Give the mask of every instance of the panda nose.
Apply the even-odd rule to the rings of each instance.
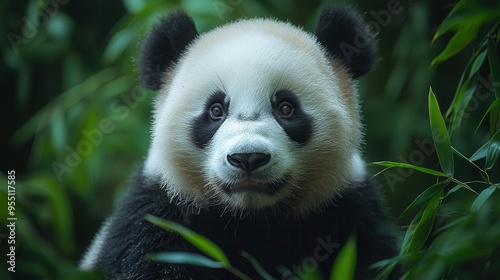
[[[265,165],[269,162],[271,158],[271,154],[261,153],[235,153],[233,154],[227,155],[227,160],[231,165],[246,171],[251,171],[257,169],[257,168]]]

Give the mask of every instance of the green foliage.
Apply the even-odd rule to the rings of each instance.
[[[162,219],[148,214],[145,219],[154,224],[164,229],[178,234],[193,245],[207,256],[190,253],[180,252],[159,253],[149,257],[153,260],[167,263],[178,264],[187,264],[217,269],[223,268],[234,274],[238,278],[244,280],[251,279],[241,271],[231,265],[227,257],[221,248],[205,237],[183,226],[171,221]],[[330,279],[335,280],[353,279],[356,266],[356,240],[353,234],[340,251],[332,268]],[[275,280],[262,266],[256,259],[247,252],[243,251],[239,253],[250,262],[258,274],[265,280]],[[321,279],[319,276],[312,274],[305,279],[315,280]]]
[[[423,167],[405,163],[394,162],[386,161],[383,161],[379,162],[373,162],[370,164],[375,165],[388,167],[383,170],[384,171],[385,171],[391,168],[397,168],[395,167],[402,168],[407,168],[419,171],[420,172],[432,175],[443,177],[447,177],[447,175],[442,172]],[[376,174],[377,175],[381,173]]]
[[[251,263],[253,267],[264,280],[273,280],[274,278],[266,271],[264,269],[257,259],[256,259],[246,251],[242,251],[240,254],[245,258]]]
[[[429,110],[430,124],[435,147],[439,160],[441,167],[445,174],[449,176],[453,176],[454,170],[454,166],[453,155],[450,140],[447,129],[438,104],[435,96],[431,87],[429,94]]]
[[[169,263],[181,263],[194,265],[211,268],[224,268],[240,279],[244,280],[248,280],[252,279],[239,270],[231,265],[226,255],[221,248],[205,237],[179,224],[150,215],[146,215],[145,219],[162,228],[178,234],[181,236],[210,258],[201,255],[189,253],[179,252],[160,253],[152,256],[153,260]],[[263,270],[261,265],[250,255],[246,252],[241,253],[256,267],[258,272],[266,279],[269,279],[269,274]]]
[[[171,221],[161,219],[151,215],[148,215],[144,218],[148,221],[166,230],[172,231],[180,235],[189,242],[201,251],[215,260],[221,263],[222,267],[229,266],[229,261],[227,257],[223,251],[215,244],[211,241],[204,237],[178,224]]]
[[[330,280],[337,280],[354,279],[354,275],[356,267],[356,261],[357,257],[356,250],[356,240],[354,235],[352,235],[345,244],[340,251],[332,267],[331,275],[330,276]]]
[[[435,57],[431,64],[435,67],[463,51],[467,45],[474,43],[475,47],[461,76],[456,92],[446,115],[449,121],[448,127],[443,119],[435,93],[430,89],[428,101],[430,124],[435,149],[442,172],[402,163],[389,162],[377,162],[373,164],[387,167],[383,172],[390,168],[409,168],[436,176],[437,183],[427,188],[403,211],[402,216],[418,211],[407,228],[399,257],[375,264],[373,268],[393,267],[398,262],[403,268],[403,279],[447,279],[494,278],[500,271],[500,231],[499,182],[492,181],[491,176],[498,179],[498,168],[494,170],[500,152],[499,137],[500,124],[498,112],[498,70],[500,66],[498,55],[500,5],[485,8],[483,1],[462,0],[456,4],[437,30],[433,40],[437,40],[450,30],[455,32],[442,52]],[[453,147],[453,142],[460,143],[460,140],[451,137],[452,133],[466,134],[463,123],[466,110],[477,93],[479,83],[485,68],[490,70],[485,72],[493,81],[492,89],[494,93],[488,99],[484,98],[488,108],[476,128],[476,134],[485,120],[489,115],[489,124],[483,145],[473,153],[472,157],[467,157]],[[473,178],[466,177],[468,181],[463,181],[464,174],[454,172],[458,162],[460,170],[474,169],[478,171]],[[458,155],[462,161],[454,161],[453,154]],[[452,189],[447,187],[452,183],[456,184]],[[488,69],[484,64],[488,57]],[[381,274],[381,278],[388,276]]]

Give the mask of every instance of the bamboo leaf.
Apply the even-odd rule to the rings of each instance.
[[[486,171],[490,169],[494,166],[497,161],[500,154],[500,130],[498,130],[490,140],[489,142],[487,151],[486,156],[486,167],[485,165]]]
[[[457,150],[454,148],[453,147],[453,152],[468,162],[472,165],[485,176],[488,177],[488,175],[485,170],[482,169],[473,162],[473,161],[462,154]],[[476,193],[474,190],[464,184],[465,185],[461,185],[466,188]]]
[[[127,48],[134,45],[134,41],[136,38],[137,30],[132,25],[131,27],[118,31],[110,40],[103,55],[103,59],[105,63],[112,63],[123,53],[124,53]]]
[[[492,36],[491,35],[488,39],[488,46],[487,50],[488,54],[488,59],[493,80],[493,86],[495,93],[496,100],[500,98],[500,60],[498,54],[498,47],[497,43],[496,45]]]
[[[333,265],[332,270],[330,276],[330,280],[345,280],[354,279],[354,274],[356,266],[356,262],[357,258],[356,253],[356,239],[354,235],[351,235],[346,243],[342,248],[339,253]]]
[[[472,23],[476,23],[479,25],[483,25],[485,22],[498,19],[500,16],[500,10],[482,7],[482,5],[478,5],[479,1],[471,0],[473,1],[462,0],[457,2],[453,8],[450,12],[442,22],[438,28],[433,38],[433,42],[438,38],[447,32],[457,30],[461,27]]]
[[[495,108],[491,110],[490,115],[490,135],[494,135],[497,129],[497,128],[500,124],[500,108]],[[500,100],[500,98],[497,98],[497,100]]]
[[[452,101],[446,113],[446,118],[449,118],[452,113],[455,112],[461,103],[462,97],[464,93],[469,87],[469,86],[471,79],[466,79],[466,75],[465,70],[462,74],[456,90]]]
[[[448,177],[447,175],[442,172],[441,172],[423,167],[417,166],[411,164],[395,162],[387,161],[380,161],[378,162],[374,162],[370,164],[374,165],[383,166],[391,168],[399,167],[400,168],[407,168],[412,169],[428,174],[441,177]]]
[[[437,101],[435,95],[430,87],[429,94],[429,110],[430,124],[435,147],[441,167],[444,173],[451,177],[454,172],[454,168],[453,155],[449,135]]]
[[[54,108],[52,115],[52,121],[50,127],[51,136],[50,138],[53,150],[58,157],[62,157],[64,155],[66,146],[68,141],[67,138],[67,127],[66,118],[64,114],[60,108]]]
[[[146,220],[164,229],[177,233],[200,250],[201,251],[215,260],[218,261],[228,267],[230,264],[228,259],[224,252],[214,243],[205,237],[179,224],[175,223],[171,221],[161,219],[152,215],[147,214],[145,217]]]
[[[498,43],[495,43],[493,35],[488,38],[488,45],[487,49],[491,75],[493,82],[493,88],[495,95],[495,102],[500,99],[500,60],[498,54]],[[497,128],[497,124],[500,117],[498,106],[491,110],[490,117],[490,134],[493,135]]]
[[[489,142],[487,142],[476,151],[470,158],[471,161],[476,161],[480,159],[485,158],[487,153],[488,149]]]
[[[419,195],[403,212],[400,216],[400,218],[406,215],[410,212],[415,210],[421,207],[432,199],[438,192],[443,190],[449,183],[449,181],[443,181],[441,182],[436,184],[428,188]]]
[[[445,196],[444,196],[445,198],[451,195],[459,190],[463,188],[463,186],[461,185],[457,185],[455,186],[447,192]]]
[[[467,114],[466,111],[468,105],[473,96],[476,91],[478,83],[478,79],[471,79],[473,80],[468,80],[463,84],[464,88],[461,88],[459,92],[457,97],[458,97],[457,101],[454,105],[452,120],[452,124],[450,127],[454,128],[458,128],[461,126],[462,120]]]
[[[376,279],[390,279],[392,273],[397,266],[398,262],[397,261],[398,256],[394,258],[390,259],[385,259],[377,262],[371,265],[366,269],[368,270],[372,270],[376,271],[377,278],[373,278]]]
[[[492,116],[490,117],[493,117],[493,114],[497,113],[498,115],[498,111],[500,108],[500,98],[498,99],[496,99],[489,107],[481,119],[479,123],[476,128],[476,132],[488,114],[491,112]],[[490,121],[491,122],[496,122],[491,119]]]
[[[256,271],[258,272],[261,277],[265,280],[275,280],[262,266],[258,261],[258,260],[253,257],[252,255],[245,251],[242,251],[240,254],[250,262],[255,270]]]
[[[178,264],[187,264],[211,268],[224,268],[225,264],[213,260],[201,255],[189,253],[181,252],[170,252],[168,253],[161,253],[152,255],[152,259],[158,261],[167,263]]]
[[[469,74],[469,79],[478,71],[483,64],[485,58],[487,53],[486,50],[485,50],[478,54],[477,56],[472,64]]]
[[[469,23],[471,24],[465,25],[461,25],[459,28],[450,40],[443,51],[438,55],[434,59],[431,64],[431,67],[434,67],[440,63],[447,60],[459,52],[472,42],[475,38],[479,29],[480,25],[474,22]]]
[[[463,3],[459,1],[453,8],[447,16],[442,22],[434,35],[432,42],[433,42],[441,36],[447,32],[451,30],[456,30],[461,25],[461,21],[457,21],[456,16],[457,11],[459,11]]]
[[[475,200],[472,205],[470,209],[471,212],[478,212],[478,211],[485,202],[494,192],[497,188],[496,186],[490,186],[482,191]]]
[[[407,253],[416,253],[422,248],[431,232],[434,222],[435,218],[441,199],[443,195],[443,190],[440,190],[433,196],[427,205],[425,209],[419,222],[416,227],[412,237],[409,243]]]

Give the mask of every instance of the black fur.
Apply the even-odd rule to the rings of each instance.
[[[384,204],[374,184],[369,181],[354,185],[338,199],[321,211],[314,213],[303,219],[298,219],[287,216],[288,211],[252,214],[240,219],[227,214],[223,215],[222,209],[214,208],[203,210],[199,213],[194,213],[182,206],[170,203],[165,191],[160,189],[158,183],[148,181],[139,169],[134,179],[131,187],[111,219],[111,225],[96,265],[98,269],[102,270],[112,279],[236,279],[222,269],[209,269],[186,265],[172,265],[148,260],[146,256],[153,253],[182,251],[199,252],[176,234],[163,230],[144,220],[144,215],[150,214],[182,224],[211,239],[226,252],[233,266],[243,271],[253,279],[261,279],[255,272],[247,260],[240,256],[240,251],[245,250],[255,257],[269,273],[278,279],[297,279],[297,274],[310,273],[315,266],[325,278],[329,275],[335,257],[350,235],[356,233],[358,256],[357,278],[366,278],[365,268],[373,262],[398,255],[396,231],[387,214]],[[291,273],[282,274],[275,268],[279,265],[284,265]]]
[[[286,90],[278,90],[275,95],[275,99],[272,103],[273,107],[273,114],[275,118],[291,140],[301,145],[306,144],[313,132],[313,122],[311,117],[305,113],[302,109],[298,98],[293,92]],[[278,110],[281,102],[288,102],[294,107],[294,111],[293,115],[289,118],[284,118],[280,116]]]
[[[316,36],[318,40],[328,51],[334,57],[340,59],[344,62],[353,78],[357,78],[367,73],[374,65],[376,61],[376,42],[373,35],[369,31],[361,16],[355,11],[347,5],[337,5],[335,6],[327,6],[323,11],[316,29]]]
[[[331,55],[344,61],[353,78],[357,78],[365,74],[372,68],[376,61],[376,43],[374,38],[367,29],[365,24],[360,15],[348,6],[344,5],[326,6],[320,17],[316,30],[316,37]],[[146,88],[156,90],[160,88],[162,81],[167,70],[175,64],[189,45],[198,35],[194,21],[182,11],[177,11],[161,19],[159,23],[154,26],[152,30],[143,42],[138,61],[138,66],[142,85]]]
[[[142,43],[142,47],[138,61],[138,67],[142,85],[146,88],[156,90],[160,88],[163,79],[166,71],[175,64],[191,42],[199,35],[192,19],[183,12],[178,11],[171,14],[167,17],[162,18],[152,29],[152,30]]]
[[[211,95],[206,102],[204,110],[201,114],[192,120],[191,133],[192,139],[196,146],[200,148],[205,148],[224,121],[227,115],[229,104],[226,100],[226,95],[222,92],[218,91]],[[209,110],[214,103],[218,103],[222,105],[224,110],[222,119],[217,120],[211,120]]]

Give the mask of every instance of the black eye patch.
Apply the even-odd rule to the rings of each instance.
[[[226,94],[220,91],[217,91],[210,96],[205,103],[204,109],[201,114],[196,117],[192,120],[191,130],[191,134],[193,142],[197,147],[202,148],[206,147],[216,132],[222,124],[226,118],[228,109],[229,107],[229,103],[226,99]]]
[[[276,92],[274,97],[271,102],[273,107],[273,115],[277,121],[291,140],[301,145],[305,145],[312,135],[313,129],[313,122],[311,117],[302,110],[300,102],[297,96],[292,91],[282,89]]]

